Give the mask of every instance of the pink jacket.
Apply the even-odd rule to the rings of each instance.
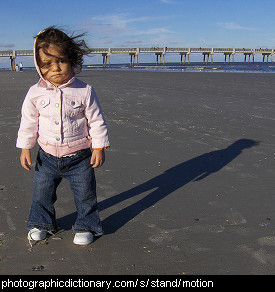
[[[58,87],[53,86],[41,78],[38,83],[32,86],[29,90],[25,98],[22,108],[22,116],[16,146],[19,148],[32,149],[35,145],[38,133],[38,142],[42,149],[48,153],[58,157],[70,154],[83,149],[91,147],[95,149],[108,148],[110,144],[109,143],[106,124],[103,117],[98,99],[94,90],[91,86],[74,77],[66,83]]]

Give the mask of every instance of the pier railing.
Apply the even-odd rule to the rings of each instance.
[[[186,64],[186,58],[188,58],[188,64],[190,64],[190,55],[193,54],[198,54],[198,53],[203,55],[203,63],[207,65],[209,61],[209,57],[211,57],[211,62],[213,65],[213,54],[224,54],[224,63],[230,63],[231,56],[234,64],[234,58],[236,54],[244,54],[244,63],[249,62],[251,56],[254,64],[255,59],[254,58],[256,54],[261,54],[263,58],[263,63],[265,63],[265,58],[267,64],[269,61],[269,57],[271,57],[271,62],[273,62],[274,49],[262,48],[253,49],[249,48],[181,48],[155,47],[142,48],[93,48],[90,50],[90,54],[101,54],[103,58],[103,67],[106,67],[108,62],[110,67],[110,56],[113,54],[129,54],[131,58],[130,65],[135,66],[135,61],[138,67],[138,58],[139,54],[146,53],[151,53],[156,55],[157,60],[156,64],[159,65],[161,64],[161,60],[163,57],[163,65],[165,65],[165,55],[171,53],[175,54],[176,53],[181,55],[180,64]],[[14,70],[15,68],[15,60],[17,56],[33,56],[33,50],[7,50],[5,51],[0,51],[0,57],[10,57],[11,63],[11,69]],[[182,60],[184,55],[184,61]]]

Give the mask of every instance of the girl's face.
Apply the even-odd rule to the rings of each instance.
[[[41,63],[40,70],[44,79],[56,86],[60,86],[71,78],[73,71],[71,64],[67,57],[65,56],[61,53],[61,49],[57,46],[51,44],[47,50],[47,54],[44,53],[42,49],[39,50],[39,54]]]

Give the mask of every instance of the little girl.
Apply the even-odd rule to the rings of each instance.
[[[102,165],[105,159],[104,150],[110,146],[108,137],[107,128],[96,93],[92,87],[76,78],[74,74],[81,70],[83,59],[83,55],[88,53],[88,48],[83,40],[79,41],[77,39],[82,36],[70,37],[62,31],[53,27],[49,27],[36,36],[34,46],[34,55],[35,65],[40,77],[39,82],[30,88],[25,98],[22,108],[22,116],[16,146],[21,149],[20,161],[23,168],[30,171],[31,159],[30,149],[34,147],[38,136],[39,151],[38,151],[34,177],[34,192],[28,220],[28,240],[44,240],[48,233],[53,233],[57,230],[57,226],[54,205],[57,198],[56,190],[63,177],[69,180],[78,214],[73,229],[75,233],[73,243],[85,246],[93,241],[93,236],[99,236],[103,234],[97,206],[96,185],[94,169]]]

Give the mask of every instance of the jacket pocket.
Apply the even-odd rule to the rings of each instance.
[[[40,96],[42,97],[38,97],[36,103],[36,108],[38,109],[39,113],[39,115],[43,116],[47,116],[47,117],[49,116],[49,112],[50,98],[47,96]]]
[[[74,117],[82,113],[83,115],[84,113],[84,106],[81,99],[80,99],[76,97],[71,97],[65,96],[64,100],[65,106],[65,111],[67,116],[70,117]]]

